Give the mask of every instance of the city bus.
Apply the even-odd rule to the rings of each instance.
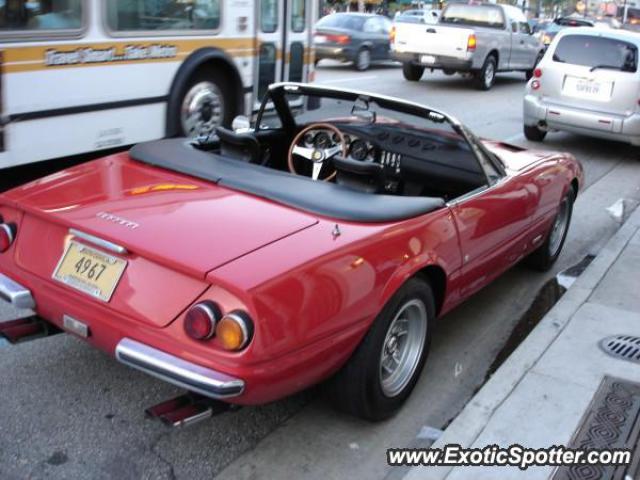
[[[0,169],[50,159],[123,146],[163,137],[208,135],[219,125],[228,126],[236,115],[252,115],[269,83],[283,80],[313,81],[312,31],[317,11],[311,0],[0,0]]]

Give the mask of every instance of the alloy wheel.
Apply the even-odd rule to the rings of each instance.
[[[222,124],[224,113],[224,101],[221,91],[215,83],[205,81],[194,84],[189,90],[185,96],[181,106],[181,122],[183,131],[190,137],[195,137],[208,135],[212,133],[216,127]]]
[[[392,397],[399,395],[410,382],[418,366],[425,343],[427,331],[427,311],[424,303],[418,299],[413,299],[401,306],[388,328],[383,345],[380,360],[380,367],[379,371],[381,388],[385,396]]]

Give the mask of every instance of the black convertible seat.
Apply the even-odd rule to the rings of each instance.
[[[131,158],[144,163],[215,182],[222,186],[250,194],[318,215],[348,221],[373,223],[398,221],[418,216],[443,207],[445,203],[443,199],[430,197],[408,197],[374,194],[357,191],[335,184],[317,181],[260,166],[226,158],[216,154],[200,151],[192,146],[184,139],[169,139],[139,144],[133,147],[129,153]]]

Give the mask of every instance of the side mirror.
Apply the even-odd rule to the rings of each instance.
[[[233,120],[231,124],[232,130],[238,133],[244,132],[251,129],[251,124],[249,118],[243,115],[237,115]]]

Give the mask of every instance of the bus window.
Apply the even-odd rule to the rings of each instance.
[[[276,32],[278,25],[278,0],[261,0],[260,5],[260,21],[261,31],[265,33],[272,33]]]
[[[42,0],[38,1],[18,0],[0,0],[0,32],[41,31],[72,30],[79,30],[83,24],[82,0]]]
[[[262,99],[266,93],[268,86],[275,82],[276,74],[276,47],[270,43],[263,43],[260,47],[258,72],[259,70],[258,79],[258,99]]]
[[[306,0],[292,0],[292,6],[291,27],[293,32],[303,32],[305,29],[305,4]]]
[[[293,42],[290,46],[289,80],[293,82],[303,82],[304,53],[304,48],[302,43],[298,42]]]
[[[115,0],[107,2],[107,22],[110,29],[117,32],[128,31],[145,31],[168,30],[172,31],[217,30],[220,26],[220,0],[165,0],[161,2],[150,0],[135,1],[129,0]]]

